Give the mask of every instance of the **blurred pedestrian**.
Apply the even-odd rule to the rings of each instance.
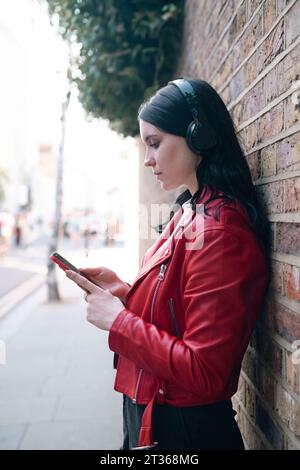
[[[3,256],[7,254],[9,249],[13,232],[14,221],[14,217],[13,216],[9,211],[5,210],[4,210],[0,212],[0,254]]]

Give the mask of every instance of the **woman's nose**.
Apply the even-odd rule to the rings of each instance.
[[[144,166],[148,167],[151,166],[155,165],[155,160],[150,154],[149,156],[146,152],[144,160]]]

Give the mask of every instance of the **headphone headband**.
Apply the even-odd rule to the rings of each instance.
[[[177,86],[180,90],[184,96],[190,108],[193,117],[196,122],[198,122],[197,100],[197,96],[194,89],[190,83],[186,80],[182,78],[179,78],[169,82],[168,84],[173,84]]]

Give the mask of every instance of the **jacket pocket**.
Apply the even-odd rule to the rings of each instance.
[[[174,306],[174,302],[173,298],[170,298],[166,301],[168,301],[169,310],[171,315],[171,317],[173,327],[175,336],[179,337],[179,331],[176,319],[175,309]]]

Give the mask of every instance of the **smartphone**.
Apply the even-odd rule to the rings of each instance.
[[[81,275],[87,279],[91,282],[99,287],[101,287],[85,274],[82,272],[57,252],[53,252],[50,256],[50,259],[54,262],[62,269],[65,271],[67,270],[71,270]]]

